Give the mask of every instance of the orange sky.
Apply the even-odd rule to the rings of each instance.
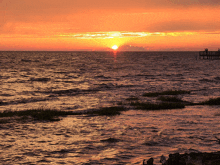
[[[135,48],[135,50],[191,50],[202,50],[207,47],[211,50],[217,50],[220,46],[220,1],[218,0],[131,0],[38,0],[0,0],[0,50],[109,50],[113,45],[117,45],[123,49]]]

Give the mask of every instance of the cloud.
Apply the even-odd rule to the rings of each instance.
[[[220,26],[219,23],[220,17],[214,13],[218,13],[220,8],[220,0],[139,0],[61,0],[0,0],[0,33],[4,33],[13,34],[17,33],[24,34],[40,34],[44,33],[64,34],[68,33],[68,35],[72,33],[108,31],[136,31],[161,32],[180,31],[211,30],[211,31],[218,30]],[[138,34],[128,34],[122,33],[123,37],[131,35],[132,37]],[[203,12],[203,8],[209,8],[211,9]],[[195,8],[200,9],[194,12]]]
[[[60,36],[68,37],[72,37],[80,39],[101,39],[118,38],[135,37],[142,37],[150,35],[151,35],[153,34],[142,32],[120,32],[114,31],[116,32],[92,32],[84,33],[72,34],[62,35]]]
[[[172,21],[160,22],[146,28],[146,30],[151,31],[168,32],[175,32],[192,31],[190,32],[197,31],[206,31],[211,32],[216,31],[220,31],[220,20],[219,20],[215,22],[209,21],[204,22],[194,21],[196,22],[188,21]]]
[[[186,32],[167,32],[169,33],[161,32],[152,32],[154,33],[146,32],[130,32],[126,31],[122,32],[114,31],[116,32],[94,32],[80,33],[72,34],[60,35],[57,37],[67,37],[79,39],[104,39],[121,38],[136,38],[152,36],[177,36],[188,35],[192,35],[196,33]]]
[[[33,14],[43,15],[46,14],[55,14],[53,15],[70,13],[85,12],[89,10],[110,10],[114,11],[141,10],[146,10],[162,8],[175,7],[181,7],[190,6],[194,7],[199,6],[216,6],[220,5],[220,0],[153,0],[155,1],[149,0],[112,0],[61,0],[63,1],[57,0],[33,0],[35,1],[27,0],[3,0],[0,4],[1,10],[8,10],[12,14],[24,15]]]
[[[61,21],[59,22],[69,21],[69,15],[74,15],[80,13],[84,13],[100,11],[106,12],[108,11],[114,14],[114,13],[125,12],[125,13],[132,12],[141,12],[158,11],[164,9],[170,8],[201,7],[201,6],[206,7],[210,6],[215,7],[220,6],[220,0],[152,0],[107,0],[48,0],[1,0],[0,7],[0,20],[3,16],[2,11],[6,20],[21,21],[27,22],[27,21],[31,22],[38,21]]]
[[[117,49],[120,51],[146,51],[145,47],[136,46],[130,45],[125,45],[121,46]]]
[[[220,31],[220,15],[217,14],[220,8],[215,8],[211,9],[210,8],[206,9],[186,9],[179,11],[178,10],[159,14],[153,18],[156,18],[147,24],[144,30],[153,32],[157,31],[162,32],[173,32],[192,31],[190,32],[199,31],[206,31],[211,32],[216,31]]]
[[[194,6],[202,6],[200,5],[213,6],[220,5],[220,1],[218,0],[168,0],[173,4],[178,5],[189,6],[193,5]]]

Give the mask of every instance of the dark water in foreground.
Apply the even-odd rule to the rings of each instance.
[[[20,110],[40,108],[74,111],[80,111],[115,105],[134,95],[141,100],[155,101],[154,99],[143,97],[143,93],[170,90],[188,90],[192,93],[178,96],[186,101],[197,102],[220,96],[220,69],[219,60],[197,60],[198,52],[127,52],[114,54],[110,52],[0,52],[0,101],[8,104],[0,105],[0,111],[9,110]],[[124,112],[119,116],[109,117],[103,116],[89,117],[84,115],[78,116],[69,116],[57,122],[42,123],[25,123],[13,122],[0,124],[0,164],[87,164],[141,164],[142,160],[151,157],[157,158],[154,163],[158,164],[160,156],[176,152],[207,151],[220,151],[220,146],[216,141],[215,135],[220,138],[220,106],[187,106],[186,108],[160,111],[150,111],[132,110]],[[110,138],[115,138],[114,142],[105,141]]]

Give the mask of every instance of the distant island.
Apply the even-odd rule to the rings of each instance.
[[[122,45],[124,46],[120,46],[118,49],[118,51],[148,51],[143,47],[128,45]]]

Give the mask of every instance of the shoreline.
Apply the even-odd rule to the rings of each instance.
[[[209,152],[211,153],[203,152],[194,152],[182,154],[177,153],[173,154],[170,154],[168,159],[166,159],[162,154],[160,161],[161,165],[220,165],[220,151],[216,152]],[[147,160],[144,159],[143,161],[143,165],[154,165],[153,163],[154,159],[152,158],[151,158]]]

